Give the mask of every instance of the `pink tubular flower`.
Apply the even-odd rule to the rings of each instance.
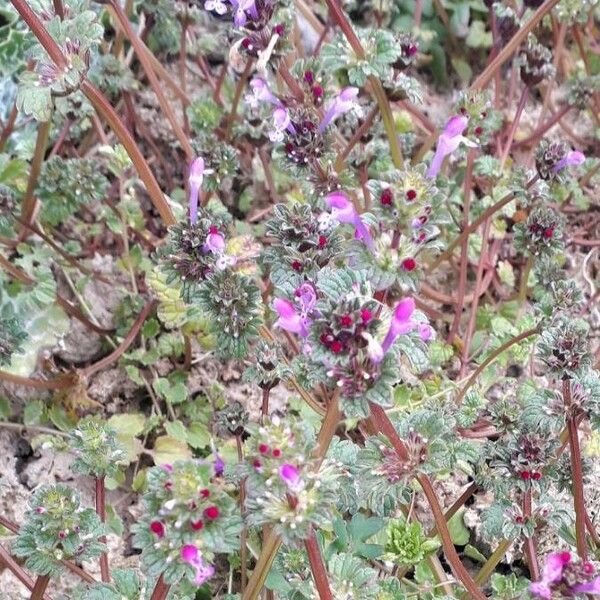
[[[431,164],[427,172],[427,177],[431,178],[435,178],[441,169],[444,159],[458,148],[461,143],[471,147],[477,147],[477,144],[469,140],[462,135],[468,124],[468,120],[466,116],[458,115],[450,118],[438,140],[435,154]]]
[[[273,142],[281,142],[284,137],[284,131],[288,131],[294,135],[296,131],[292,123],[287,109],[282,106],[280,106],[273,111],[273,130],[269,134],[269,139]]]
[[[215,569],[213,565],[204,563],[201,552],[199,550],[194,544],[189,544],[182,547],[181,552],[181,557],[183,561],[191,565],[195,569],[195,573],[194,583],[199,586],[202,585],[215,574]]]
[[[292,303],[284,299],[276,298],[273,303],[275,309],[279,316],[274,325],[292,333],[296,333],[302,337],[307,337],[309,332],[308,327],[309,323],[307,318],[302,316],[296,309]]]
[[[347,112],[353,110],[360,114],[363,111],[357,101],[359,89],[355,87],[345,87],[334,100],[329,107],[322,121],[319,126],[319,131],[322,133],[328,125],[335,121],[338,117]]]
[[[552,171],[556,173],[566,167],[578,166],[582,164],[585,160],[585,156],[582,152],[578,151],[569,151],[564,158],[557,162],[557,164],[553,167]]]
[[[567,551],[550,553],[543,568],[541,580],[531,584],[529,590],[534,595],[545,600],[551,600],[554,590],[559,590],[569,595],[582,594],[600,594],[600,577],[592,578],[594,574],[594,566],[587,562],[581,563],[573,561],[571,553]],[[581,583],[573,583],[579,579]]]
[[[342,192],[333,192],[328,195],[326,199],[327,203],[331,209],[331,213],[334,219],[341,223],[345,223],[352,224],[355,229],[355,233],[357,238],[362,240],[369,249],[373,249],[374,245],[370,232],[360,217],[349,198]]]
[[[256,9],[255,0],[230,0],[234,8],[234,24],[238,27],[244,26],[248,20],[248,14],[252,18],[257,18],[258,14]]]
[[[271,91],[266,81],[259,77],[254,77],[250,82],[250,86],[252,90],[252,93],[246,95],[245,100],[252,108],[257,108],[260,103],[266,102],[280,107],[281,103],[279,100]]]
[[[376,363],[380,362],[396,340],[400,335],[404,335],[416,329],[423,341],[431,340],[434,336],[433,329],[426,323],[417,321],[413,319],[413,315],[415,308],[415,303],[413,299],[409,297],[401,300],[395,308],[390,327],[381,346],[382,352],[373,352],[370,356],[372,361]]]
[[[279,471],[279,475],[287,487],[293,492],[297,492],[302,489],[303,485],[298,469],[294,465],[286,463],[280,466]]]

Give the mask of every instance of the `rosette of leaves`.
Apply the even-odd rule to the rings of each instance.
[[[260,313],[261,297],[259,289],[251,278],[227,269],[215,273],[200,286],[194,298],[206,312],[211,331],[215,337],[217,351],[220,356],[242,358],[247,356],[249,344],[258,338],[258,329],[261,323]]]
[[[21,528],[13,545],[13,552],[17,557],[25,558],[25,566],[37,574],[55,576],[63,570],[62,560],[75,560],[79,562],[96,558],[105,550],[105,546],[97,540],[104,534],[104,528],[94,509],[82,508],[79,496],[74,490],[64,485],[41,487],[32,496],[24,525]]]
[[[206,241],[212,227],[216,228],[220,232],[225,232],[229,221],[220,213],[210,210],[200,209],[197,222],[193,225],[187,222],[176,224],[170,228],[166,244],[156,252],[155,258],[158,262],[159,269],[166,274],[165,284],[170,285],[176,282],[180,287],[180,296],[189,305],[200,283],[216,270],[218,255],[205,249]]]
[[[280,381],[289,379],[294,374],[292,370],[285,361],[282,348],[277,342],[272,342],[264,340],[259,340],[254,351],[255,357],[255,362],[244,371],[243,376],[244,380],[253,382],[264,390],[273,389]]]
[[[321,55],[323,68],[330,71],[345,71],[351,85],[363,87],[369,77],[374,76],[381,79],[386,78],[391,70],[392,66],[402,56],[402,50],[393,33],[383,28],[360,32],[358,35],[361,40],[365,55],[364,59],[358,57],[344,37],[337,37],[331,42],[322,46]]]
[[[8,316],[8,312],[6,316],[0,315],[0,365],[5,366],[10,364],[13,353],[23,353],[22,345],[28,337],[27,332],[23,329],[23,325],[19,319],[13,316]]]
[[[314,279],[320,270],[341,252],[342,238],[335,230],[333,222],[320,219],[309,204],[294,203],[290,205],[280,203],[274,207],[272,218],[267,221],[265,232],[268,237],[274,238],[275,242],[264,249],[261,260],[271,268],[270,277],[275,285],[281,285],[288,282],[296,288],[307,279]]]
[[[48,57],[41,44],[36,43],[32,50],[34,59],[37,64],[36,71],[24,70],[20,77],[16,103],[20,110],[40,121],[49,121],[52,111],[53,97],[67,95],[77,90],[88,69],[90,51],[101,43],[104,29],[98,21],[98,15],[90,7],[90,0],[67,0],[64,4],[64,20],[56,16],[51,2],[44,0],[45,10],[42,14],[45,18],[45,27],[49,34],[60,47],[67,60],[67,67],[63,69],[56,66]]]
[[[247,449],[245,461],[240,467],[241,474],[246,477],[246,495],[247,523],[252,526],[272,525],[286,544],[296,543],[307,538],[312,529],[318,529],[331,521],[336,499],[338,478],[342,476],[335,461],[327,459],[318,466],[318,461],[312,457],[315,441],[313,432],[304,423],[288,418],[284,424],[278,416],[272,416],[270,421],[263,426],[249,425],[248,430],[250,437],[246,443]],[[298,476],[292,487],[282,474],[282,468],[291,466],[297,471]],[[292,493],[294,501],[289,501]]]
[[[542,329],[537,346],[537,356],[549,369],[553,376],[559,379],[570,378],[579,378],[591,365],[591,356],[589,350],[589,324],[583,319],[561,314],[551,323]]]
[[[59,156],[55,156],[44,163],[37,187],[36,194],[40,201],[42,206],[40,218],[43,222],[53,226],[61,224],[78,211],[82,205],[103,199],[108,188],[108,179],[99,171],[97,162],[89,159],[65,159]]]
[[[72,465],[73,471],[100,477],[115,477],[119,471],[121,466],[128,463],[126,450],[117,438],[117,433],[105,422],[95,417],[91,416],[80,420],[76,428],[70,432],[69,444],[72,451],[77,455]]]
[[[533,257],[537,257],[543,255],[551,255],[557,253],[563,246],[562,240],[564,220],[558,212],[551,208],[546,206],[538,206],[532,209],[526,221],[516,224],[514,228],[515,234],[514,240],[516,249],[521,252]]]
[[[210,463],[192,460],[182,460],[169,465],[149,469],[147,477],[147,490],[144,496],[145,513],[132,528],[134,534],[133,545],[142,550],[142,562],[149,577],[158,577],[162,572],[165,582],[175,584],[186,576],[191,582],[194,578],[192,570],[181,558],[182,546],[194,544],[206,560],[211,560],[215,553],[229,553],[238,548],[242,522],[235,500],[229,496],[222,479],[211,479],[213,467]]]
[[[440,542],[436,539],[429,538],[424,534],[422,526],[419,522],[409,522],[404,519],[397,519],[389,522],[387,529],[387,539],[385,545],[385,553],[382,558],[398,565],[408,565],[412,566],[417,565],[440,546]]]

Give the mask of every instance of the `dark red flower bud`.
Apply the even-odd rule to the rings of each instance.
[[[529,480],[531,477],[531,472],[525,470],[520,472],[520,478],[525,481]]]
[[[304,80],[310,85],[312,85],[314,81],[314,75],[312,71],[309,70],[304,73]]]
[[[369,322],[372,318],[372,312],[368,309],[362,309],[360,313],[361,315],[361,319],[365,324]]]
[[[417,264],[414,258],[407,258],[402,261],[401,265],[403,269],[404,270],[408,272],[412,271],[416,268]]]
[[[343,327],[347,328],[351,326],[353,322],[352,318],[350,315],[346,314],[340,318],[340,325]]]
[[[409,201],[413,201],[416,199],[417,195],[417,194],[416,190],[412,189],[411,189],[406,192],[406,199]]]
[[[216,506],[211,506],[206,508],[203,512],[204,516],[209,520],[213,520],[217,519],[220,515],[220,511],[218,507]]]
[[[275,448],[274,450],[273,448],[272,455],[273,457],[277,458],[281,457],[281,450],[277,448]]]
[[[302,270],[302,264],[300,261],[296,260],[292,262],[292,269],[298,272]]]
[[[330,345],[330,350],[334,353],[340,353],[343,349],[343,344],[338,340],[334,340]]]
[[[260,453],[262,454],[266,454],[269,450],[269,446],[267,444],[261,443],[258,448]]]
[[[393,195],[392,190],[388,188],[383,190],[380,196],[380,203],[385,206],[391,205],[393,201]]]
[[[193,530],[196,531],[200,530],[204,528],[204,522],[201,520],[197,520],[195,521],[191,521],[190,525]]]
[[[553,237],[554,233],[554,229],[553,227],[549,227],[544,230],[543,234],[546,239],[550,239]]]
[[[210,495],[210,490],[206,489],[202,489],[200,492],[200,497],[204,499],[208,498],[211,494]]]
[[[151,532],[158,536],[159,538],[163,538],[165,534],[165,527],[163,523],[159,521],[152,521],[150,525],[150,528]]]
[[[318,244],[320,248],[324,248],[326,246],[327,242],[327,237],[323,235],[321,235],[318,240]]]
[[[280,36],[283,36],[285,32],[285,26],[281,23],[274,26],[273,31],[276,34]]]
[[[531,475],[532,479],[536,480],[536,481],[541,479],[542,475],[540,472],[533,472]]]

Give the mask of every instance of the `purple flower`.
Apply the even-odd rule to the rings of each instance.
[[[254,19],[258,18],[258,14],[256,9],[255,0],[231,0],[231,3],[234,9],[234,24],[238,27],[244,26],[248,20],[248,16]]]
[[[203,157],[198,157],[190,165],[188,180],[189,192],[189,210],[190,222],[193,226],[197,221],[199,197],[205,171],[205,163]]]
[[[273,111],[273,130],[269,132],[269,139],[273,142],[281,142],[284,137],[284,132],[286,130],[292,134],[297,133],[292,123],[287,109],[282,106],[280,106]]]
[[[225,468],[225,464],[221,456],[216,452],[215,453],[215,458],[213,462],[213,466],[214,472],[216,477],[222,477],[224,473]]]
[[[468,119],[464,116],[458,115],[450,118],[438,140],[435,154],[426,176],[430,178],[435,178],[441,169],[444,159],[458,148],[461,143],[471,147],[477,147],[477,144],[469,140],[462,135],[468,124]]]
[[[279,469],[279,475],[290,491],[297,492],[301,490],[303,486],[303,483],[300,477],[299,471],[294,465],[285,463],[281,465]]]
[[[295,292],[295,296],[300,309],[287,300],[279,298],[274,300],[273,305],[279,317],[274,325],[292,333],[296,333],[305,339],[308,335],[311,322],[309,315],[314,310],[317,298],[314,287],[309,283],[303,283]]]
[[[276,298],[273,303],[275,309],[279,316],[279,317],[273,326],[281,328],[289,332],[298,334],[302,337],[307,337],[309,332],[308,325],[309,327],[310,322],[306,316],[303,317],[296,309],[292,303],[284,299]]]
[[[600,577],[591,578],[594,574],[594,567],[590,562],[579,563],[573,562],[571,553],[567,551],[550,553],[543,568],[541,580],[531,584],[529,589],[532,594],[545,600],[551,600],[554,590],[560,590],[570,595],[577,594],[600,594]],[[578,579],[584,581],[580,583],[572,583]]]
[[[272,93],[266,81],[259,77],[254,77],[250,82],[250,86],[252,90],[252,93],[246,95],[245,100],[252,108],[257,108],[260,103],[267,102],[276,106],[280,106],[281,104],[280,100]]]
[[[360,217],[353,204],[347,196],[342,192],[333,192],[327,196],[326,201],[331,209],[331,213],[334,219],[341,223],[345,223],[352,224],[355,228],[355,234],[357,238],[362,240],[368,248],[372,250],[374,246],[372,237],[368,229]]]
[[[216,227],[212,226],[209,230],[203,249],[206,252],[211,252],[214,254],[222,254],[225,248],[225,241],[224,236],[220,233]]]
[[[319,127],[319,131],[322,133],[329,124],[330,124],[343,114],[352,110],[356,111],[360,115],[362,111],[361,107],[356,100],[359,93],[359,89],[355,87],[345,87],[333,101],[329,107]]]
[[[582,152],[578,151],[569,151],[564,158],[557,162],[557,164],[553,167],[552,171],[556,173],[566,167],[578,166],[582,164],[585,160],[585,156]]]
[[[181,557],[183,561],[191,565],[195,571],[194,583],[199,586],[202,585],[215,574],[215,569],[213,565],[204,563],[201,552],[199,550],[194,544],[187,544],[181,548]]]
[[[370,358],[375,362],[380,362],[398,337],[417,329],[422,340],[427,341],[432,339],[434,335],[433,329],[426,323],[416,321],[413,317],[415,306],[414,298],[408,297],[400,301],[395,308],[390,327],[381,346],[382,354],[376,353]]]

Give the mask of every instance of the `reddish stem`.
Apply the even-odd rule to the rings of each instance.
[[[540,577],[540,573],[535,544],[534,535],[525,538],[524,549],[530,572],[530,577],[532,581],[537,581]],[[532,514],[532,498],[531,487],[524,492],[523,499],[523,516],[525,520],[530,519]]]
[[[157,581],[156,585],[152,593],[150,600],[165,600],[168,594],[170,589],[170,585],[166,584],[163,579],[162,574]]]
[[[322,557],[320,549],[314,530],[311,529],[309,536],[305,541],[305,545],[313,577],[317,591],[321,600],[333,600],[333,596],[330,589],[327,571]]]
[[[586,515],[583,481],[583,472],[577,422],[574,415],[569,414],[572,410],[571,387],[571,383],[570,379],[564,379],[562,383],[563,396],[565,409],[568,411],[567,424],[569,435],[569,440],[571,463],[575,517],[575,523],[576,543],[578,554],[582,561],[586,561],[588,552],[585,533],[586,529],[585,515]]]
[[[29,600],[43,600],[50,578],[48,575],[41,575],[37,577]]]
[[[500,161],[500,169],[501,171],[511,150],[514,137],[523,111],[529,96],[529,86],[524,86],[516,111],[515,116],[512,121],[508,137]]]
[[[96,477],[95,486],[96,512],[103,524],[106,522],[105,477]],[[110,583],[110,576],[108,560],[108,556],[106,552],[103,552],[99,558],[102,582],[106,583]],[[106,545],[106,536],[100,536],[100,542]]]
[[[0,563],[11,571],[20,582],[30,591],[34,589],[35,582],[33,580],[20,565],[8,552],[4,547],[0,546]],[[43,594],[43,600],[51,600],[47,594]]]
[[[541,125],[530,135],[526,138],[515,143],[512,147],[517,148],[523,146],[529,146],[537,143],[540,138],[545,135],[545,133],[555,125],[572,109],[572,105],[564,105],[547,121]]]
[[[261,424],[264,424],[265,419],[269,414],[269,408],[270,388],[266,386],[262,391],[262,398],[261,413],[260,420]]]

